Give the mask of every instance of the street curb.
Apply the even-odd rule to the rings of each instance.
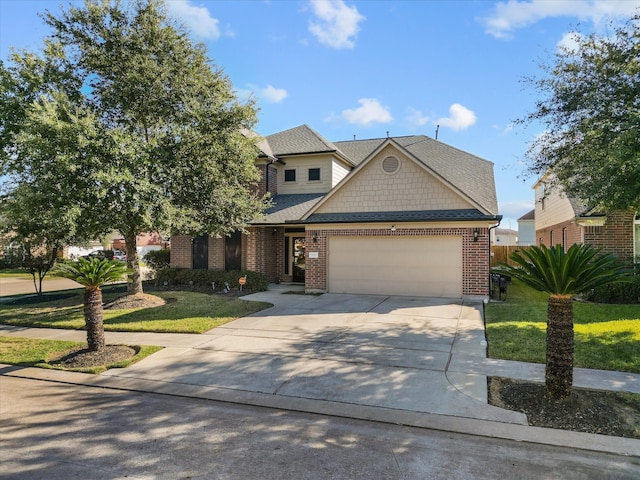
[[[640,457],[640,440],[634,439],[505,423],[476,419],[377,407],[373,407],[330,401],[318,400],[212,387],[173,383],[131,378],[115,377],[28,367],[22,367],[0,364],[0,376],[20,378],[130,391],[177,396],[301,412],[443,431],[463,434],[577,449],[617,455]]]

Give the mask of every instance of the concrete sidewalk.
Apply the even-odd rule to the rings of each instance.
[[[269,301],[274,307],[230,323],[201,335],[106,332],[108,344],[161,344],[165,349],[125,369],[113,369],[98,376],[50,370],[5,368],[3,374],[115,388],[187,396],[439,429],[450,431],[640,456],[640,441],[636,440],[529,427],[525,415],[488,405],[486,377],[495,375],[540,382],[544,381],[544,365],[487,359],[481,304],[412,297],[392,297],[326,294],[319,297],[283,293],[292,287],[275,286],[269,291],[243,297],[248,300]],[[640,375],[576,369],[574,386],[640,393]],[[0,326],[0,335],[85,341],[85,332]]]

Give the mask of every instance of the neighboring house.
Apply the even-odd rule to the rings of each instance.
[[[567,197],[561,189],[555,188],[549,191],[544,177],[534,185],[535,195],[535,223],[537,244],[551,246],[561,244],[565,250],[572,245],[581,243],[592,245],[614,255],[623,262],[638,261],[640,254],[640,217],[636,212],[630,211],[626,212],[618,211],[604,213],[589,208],[584,202]]]
[[[494,245],[513,246],[518,245],[518,232],[514,230],[510,229],[497,228],[492,230],[492,234],[493,236],[492,241]]]
[[[413,136],[330,142],[306,125],[267,136],[258,146],[261,150],[255,163],[262,173],[260,192],[271,192],[274,201],[264,218],[250,222],[247,235],[237,233],[221,238],[172,236],[172,267],[230,270],[240,268],[263,272],[272,281],[304,283],[307,292],[414,295],[444,297],[487,296],[489,292],[489,228],[497,226],[499,219],[492,163],[424,136]]]
[[[517,244],[520,246],[527,246],[536,245],[536,238],[535,215],[535,208],[522,216],[518,220],[518,237]]]
[[[141,258],[147,253],[152,250],[157,250],[169,247],[169,242],[167,238],[163,238],[158,232],[150,232],[148,233],[143,233],[136,236],[136,248],[139,258]],[[126,251],[126,247],[124,237],[116,232],[114,234],[112,241],[112,248],[119,250]]]

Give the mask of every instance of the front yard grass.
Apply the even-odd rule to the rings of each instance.
[[[104,327],[106,331],[159,332],[170,333],[201,333],[243,316],[270,307],[269,303],[248,301],[241,299],[184,291],[153,292],[166,301],[165,305],[153,308],[118,310],[104,309]],[[78,294],[72,297],[49,302],[14,305],[0,304],[0,324],[31,327],[84,329],[83,302],[82,290],[78,290]],[[120,295],[106,292],[102,299],[107,303]]]
[[[123,368],[144,358],[162,349],[162,347],[154,346],[141,346],[135,356],[129,359],[96,367],[82,368],[66,368],[50,363],[63,356],[70,351],[86,347],[86,343],[67,341],[33,339],[17,337],[0,336],[0,363],[28,367],[51,368],[98,374],[110,368]]]
[[[640,373],[640,305],[595,304],[577,301],[574,304],[574,332],[575,343],[574,366],[579,367]],[[486,329],[490,357],[511,360],[540,363],[545,363],[547,295],[527,287],[514,280],[508,287],[508,296],[506,302],[490,302],[485,308]]]

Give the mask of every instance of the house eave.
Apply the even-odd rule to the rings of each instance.
[[[502,219],[502,215],[488,215],[474,209],[467,210],[437,210],[415,211],[367,212],[335,213],[323,213],[313,214],[300,222],[306,224],[327,224],[331,223],[336,224],[361,223],[399,222],[413,222],[428,223],[451,222],[498,222]]]

